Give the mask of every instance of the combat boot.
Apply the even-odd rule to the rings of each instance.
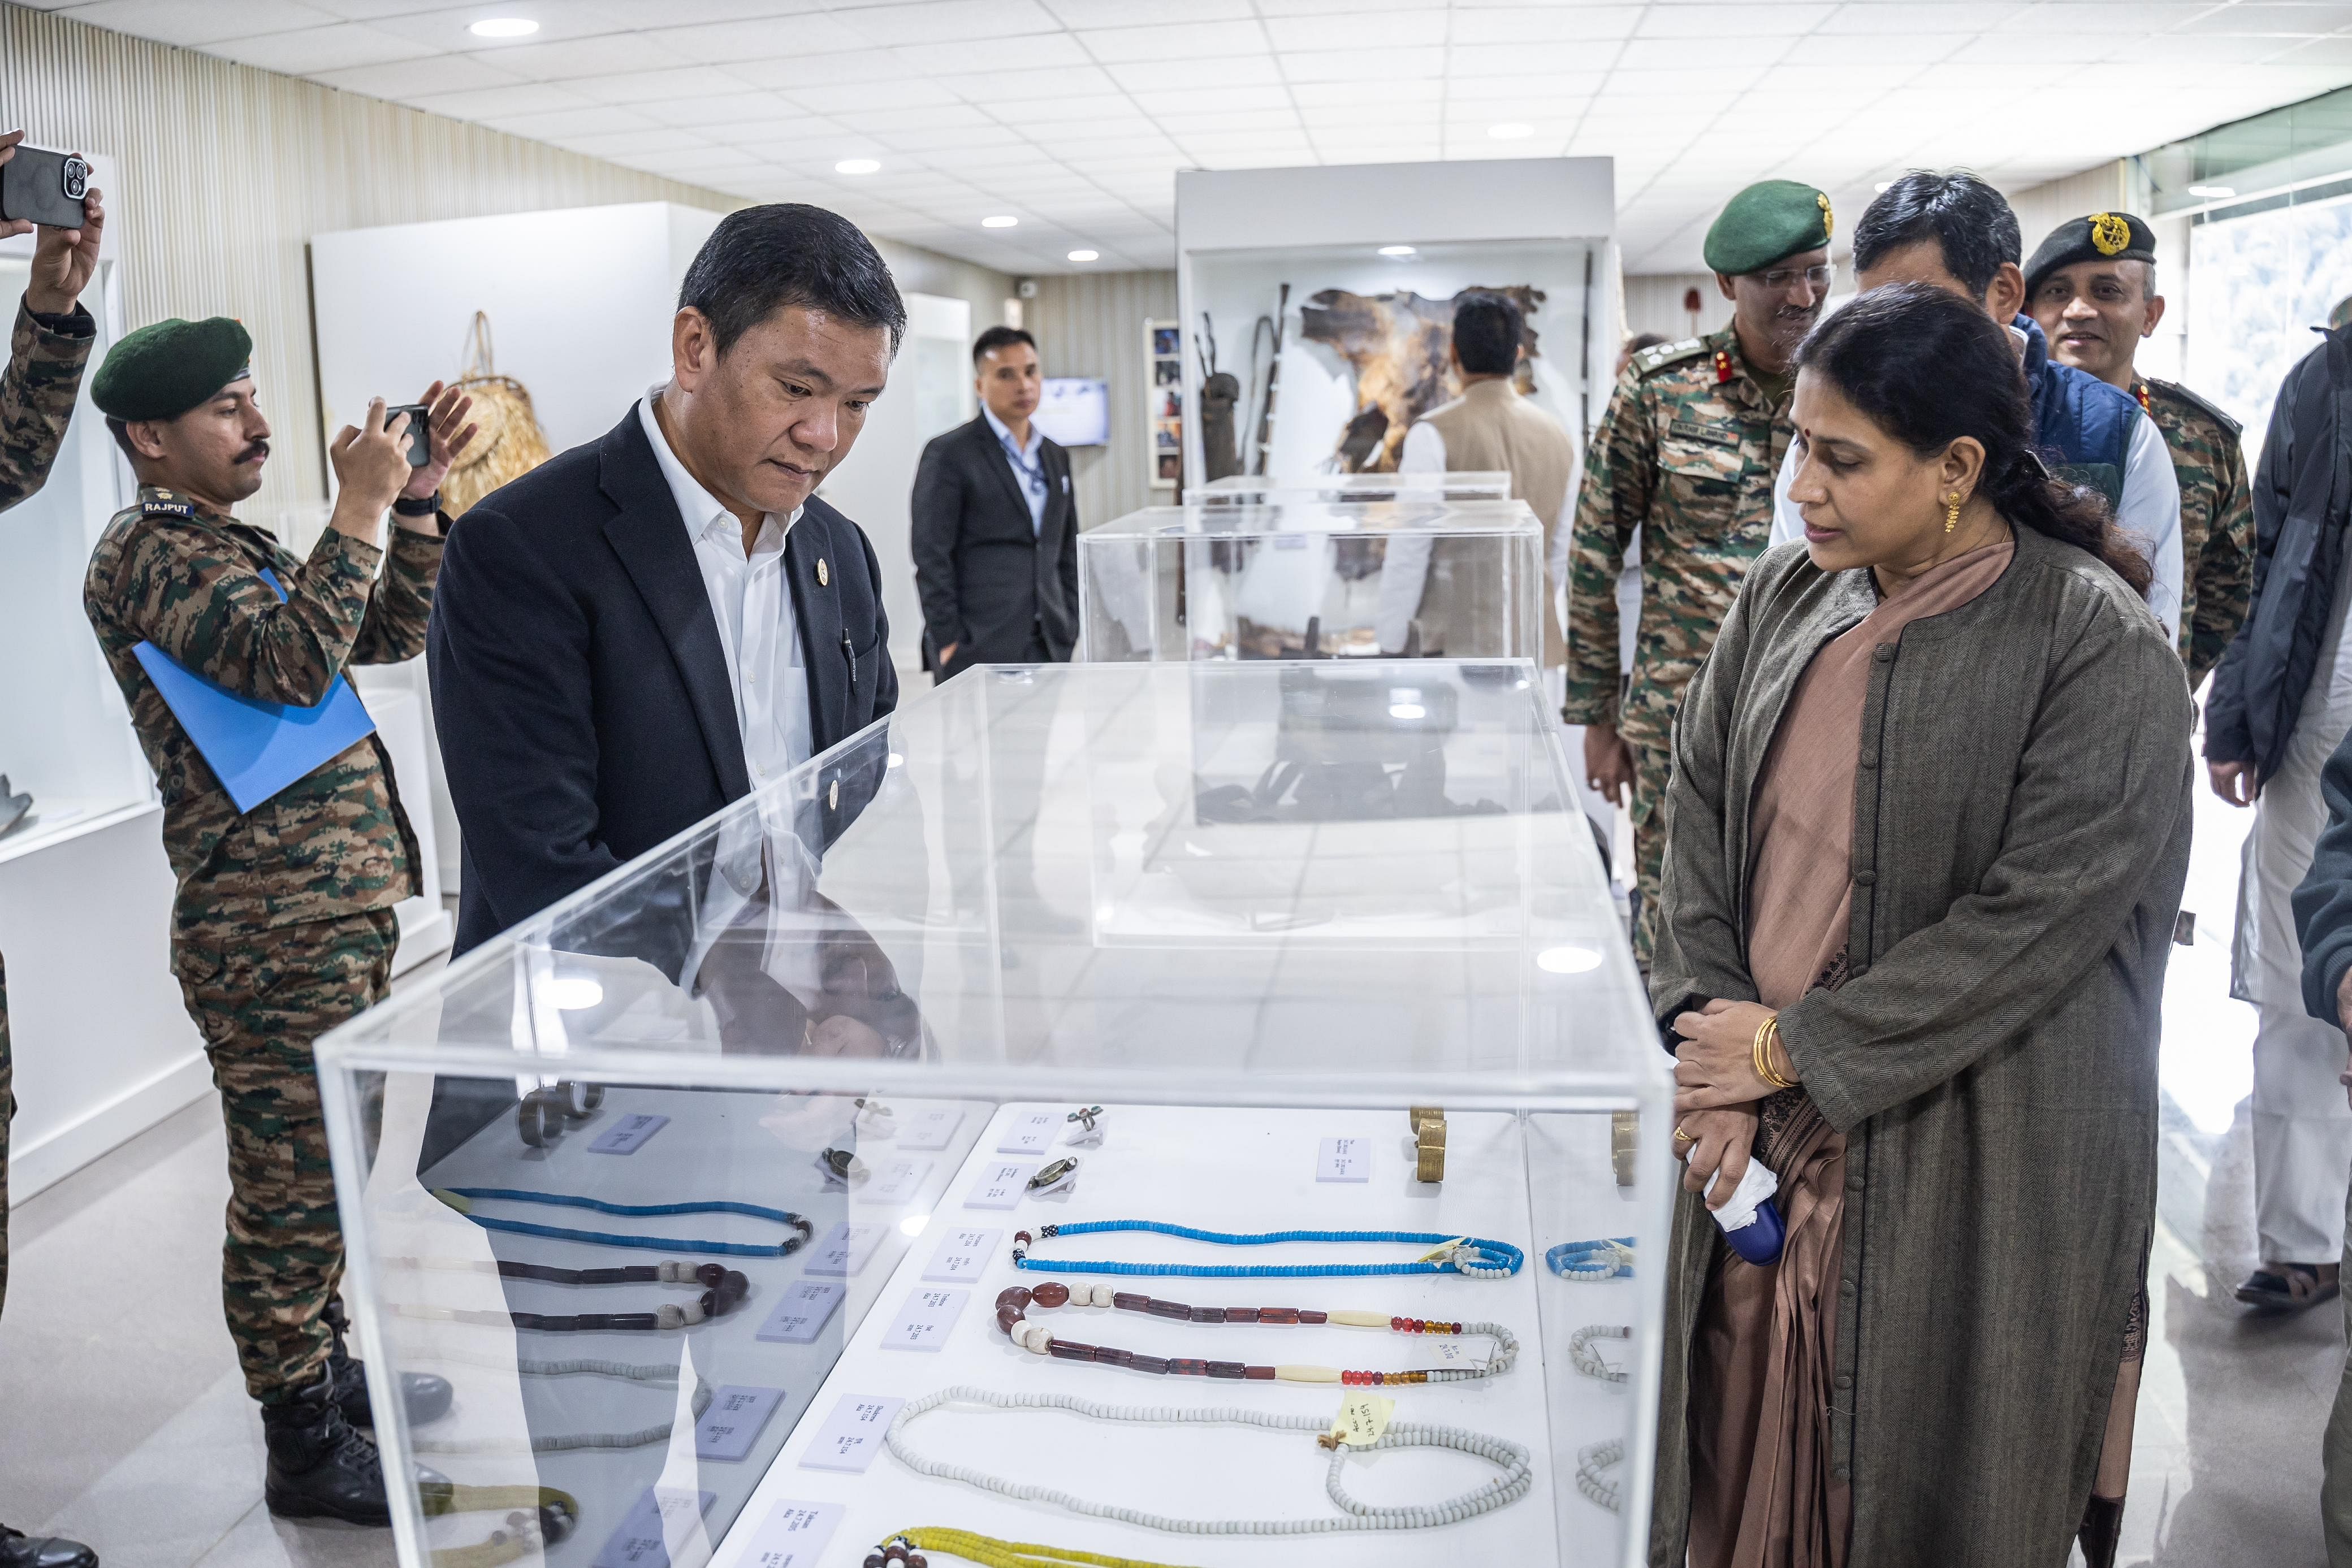
[[[330,1301],[321,1315],[333,1335],[327,1368],[336,1385],[336,1400],[347,1421],[355,1427],[373,1430],[373,1416],[365,1364],[351,1356],[346,1343],[347,1322],[340,1299]],[[446,1380],[433,1375],[401,1373],[399,1378],[405,1416],[412,1427],[434,1421],[447,1414],[453,1403],[453,1387]]]
[[[100,1560],[94,1551],[81,1543],[56,1537],[33,1537],[0,1524],[0,1568],[99,1568]],[[0,789],[5,789],[5,782],[0,780]]]
[[[374,1440],[349,1425],[340,1406],[334,1375],[326,1372],[316,1384],[285,1401],[262,1407],[268,1459],[264,1499],[270,1514],[289,1518],[328,1517],[360,1525],[389,1526],[390,1517],[383,1470]]]

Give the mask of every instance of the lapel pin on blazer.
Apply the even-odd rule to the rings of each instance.
[[[816,566],[816,576],[820,586],[829,586],[829,573],[827,564],[824,558],[819,558]]]

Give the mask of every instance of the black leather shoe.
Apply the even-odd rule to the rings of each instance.
[[[374,1439],[348,1424],[338,1403],[338,1386],[331,1375],[288,1401],[262,1407],[268,1458],[264,1501],[273,1515],[289,1518],[331,1518],[359,1525],[388,1526],[389,1511],[383,1469]],[[446,1478],[420,1468],[416,1473],[420,1482],[446,1484]]]
[[[351,1356],[346,1344],[346,1322],[340,1301],[331,1301],[322,1315],[333,1336],[327,1371],[335,1382],[337,1402],[350,1425],[364,1430],[373,1430],[373,1417],[365,1364]],[[423,1425],[447,1415],[453,1402],[453,1388],[447,1380],[431,1375],[404,1373],[399,1375],[405,1413],[410,1425]]]
[[[82,1543],[56,1537],[34,1538],[0,1524],[0,1568],[99,1568],[100,1559],[94,1551]]]

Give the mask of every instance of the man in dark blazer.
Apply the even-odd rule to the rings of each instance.
[[[887,267],[859,230],[835,214],[797,204],[740,209],[720,222],[686,274],[673,328],[673,374],[598,440],[572,449],[480,501],[451,530],[428,637],[433,697],[451,793],[465,840],[457,950],[461,953],[630,861],[894,709],[897,695],[876,556],[859,528],[811,493],[846,455],[886,380],[907,316]],[[854,815],[871,785],[854,768],[818,789],[806,834],[822,850]],[[676,910],[660,935],[612,945],[677,973],[707,911]]]
[[[1068,661],[1077,636],[1076,516],[1067,453],[1031,423],[1042,393],[1041,366],[1033,337],[1017,328],[995,327],[979,336],[972,353],[982,413],[978,418],[929,442],[919,464],[911,500],[911,547],[926,622],[925,661],[939,681],[973,664],[1027,664]]]

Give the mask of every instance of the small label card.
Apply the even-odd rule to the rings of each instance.
[[[754,1537],[748,1554],[740,1560],[746,1568],[814,1568],[844,1513],[842,1505],[787,1500],[778,1503]]]
[[[950,1230],[942,1239],[922,1275],[924,1281],[954,1283],[977,1282],[1003,1235],[1002,1229],[961,1228]]]
[[[971,1293],[962,1290],[922,1289],[911,1294],[897,1320],[882,1338],[880,1348],[935,1352],[942,1347]]]
[[[845,1295],[845,1284],[803,1279],[788,1286],[755,1336],[760,1341],[802,1343],[814,1343]]]
[[[1371,1173],[1371,1140],[1360,1137],[1328,1137],[1321,1140],[1317,1176],[1319,1182],[1368,1182]]]
[[[740,1461],[747,1458],[752,1446],[783,1396],[781,1389],[726,1385],[718,1389],[696,1430],[696,1457],[700,1460]]]
[[[698,1516],[711,1506],[717,1494],[656,1487],[644,1490],[594,1560],[593,1568],[667,1568],[672,1560],[664,1534],[675,1535],[682,1545],[698,1528]]]
[[[840,1400],[798,1462],[802,1468],[864,1473],[880,1450],[885,1434],[906,1401],[898,1397],[846,1396]]]
[[[965,1207],[1008,1210],[1017,1206],[1031,1176],[1038,1167],[1034,1165],[1013,1162],[995,1164],[988,1167],[965,1201]]]
[[[929,1152],[942,1151],[949,1147],[965,1115],[963,1110],[953,1108],[937,1108],[915,1113],[903,1120],[901,1132],[896,1140],[898,1149],[912,1152]]]
[[[1484,1366],[1491,1362],[1494,1348],[1491,1341],[1480,1337],[1475,1339],[1442,1339],[1432,1341],[1423,1348],[1433,1352],[1443,1361],[1463,1365]]]
[[[651,1113],[632,1113],[623,1117],[590,1144],[588,1152],[613,1155],[633,1155],[668,1122],[668,1116]]]
[[[887,1228],[878,1223],[858,1224],[837,1221],[817,1244],[805,1271],[809,1274],[847,1278],[858,1274],[869,1260]]]
[[[1044,1153],[1052,1146],[1063,1120],[1062,1115],[1051,1111],[1037,1111],[1014,1116],[1007,1122],[996,1149],[997,1153],[1010,1155],[1032,1155]]]
[[[916,1195],[933,1169],[933,1162],[920,1159],[895,1158],[879,1165],[861,1196],[865,1201],[892,1205],[905,1204]]]

